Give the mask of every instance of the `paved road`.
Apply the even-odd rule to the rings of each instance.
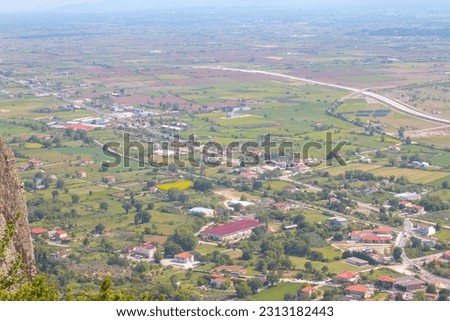
[[[397,101],[379,94],[369,91],[369,89],[360,89],[352,87],[335,84],[312,80],[310,79],[292,76],[284,74],[259,70],[252,70],[235,68],[221,67],[198,66],[192,68],[210,69],[240,72],[245,73],[260,74],[304,82],[327,87],[349,91],[367,96],[382,102],[395,109],[422,119],[445,124],[450,124],[450,120],[423,111],[417,108],[402,102]]]

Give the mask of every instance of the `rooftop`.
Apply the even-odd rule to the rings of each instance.
[[[46,232],[47,232],[47,230],[43,228],[32,228],[31,231],[31,233],[36,234],[42,234]]]
[[[185,252],[177,254],[176,253],[175,258],[177,258],[188,259],[193,257],[193,254]]]
[[[346,291],[356,292],[367,293],[369,291],[369,287],[360,285],[350,285],[345,288]]]
[[[340,279],[350,279],[358,276],[359,274],[355,272],[347,271],[340,273],[336,276]]]
[[[391,283],[395,283],[396,281],[395,279],[387,276],[382,276],[378,278],[379,281],[384,282]]]
[[[263,224],[259,221],[254,219],[248,219],[246,220],[242,220],[229,223],[216,227],[207,229],[201,233],[204,234],[212,234],[216,235],[223,236],[235,233],[240,231],[254,228]]]

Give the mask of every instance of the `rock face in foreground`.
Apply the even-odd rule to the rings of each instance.
[[[17,172],[15,164],[15,156],[0,138],[0,279],[13,276],[11,272],[19,258],[23,261],[23,265],[17,273],[23,277],[30,279],[36,274],[36,268],[33,247],[28,220],[28,214],[26,204],[24,197],[24,191]]]

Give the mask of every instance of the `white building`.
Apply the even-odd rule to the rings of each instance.
[[[188,212],[190,213],[188,214],[194,214],[198,213],[202,214],[206,217],[210,217],[214,216],[215,212],[214,209],[205,208],[201,207],[193,207],[195,208],[191,208]]]
[[[425,225],[418,225],[416,231],[421,234],[428,236],[434,235],[436,232],[435,228],[433,226]]]

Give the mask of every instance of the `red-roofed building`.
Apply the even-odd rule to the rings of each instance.
[[[77,177],[81,178],[85,178],[87,177],[87,173],[84,171],[78,171],[77,173]]]
[[[32,228],[31,230],[31,234],[33,237],[37,237],[42,236],[45,232],[46,234],[47,230],[43,228]]]
[[[385,289],[389,289],[393,288],[396,282],[397,281],[393,278],[386,276],[383,276],[379,277],[376,284]]]
[[[345,271],[345,272],[340,273],[336,276],[338,281],[343,282],[354,282],[358,281],[360,277],[358,273],[349,271]]]
[[[271,206],[274,209],[282,211],[287,210],[289,206],[289,204],[284,202],[274,202],[276,203],[272,203]]]
[[[360,300],[361,299],[365,299],[369,297],[373,293],[369,287],[368,286],[356,285],[350,285],[345,288],[346,294],[352,298]]]
[[[66,231],[62,230],[57,230],[59,231],[56,231],[55,237],[56,241],[61,241],[68,238],[66,237],[68,236]]]
[[[210,282],[210,285],[215,288],[218,289],[222,288],[222,286],[228,279],[222,276],[217,276],[219,277],[213,277]]]
[[[95,127],[88,125],[84,124],[80,124],[76,123],[77,124],[67,124],[62,127],[65,129],[72,129],[76,131],[80,130],[89,131],[90,131],[95,129]]]
[[[184,252],[182,253],[176,254],[174,258],[177,263],[185,264],[194,262],[194,255],[190,253],[186,252]]]
[[[258,175],[257,175],[253,173],[248,172],[244,172],[240,174],[240,178],[246,183],[249,184],[253,182],[253,180],[258,178]]]
[[[379,235],[381,234],[388,235],[392,234],[392,230],[391,228],[381,227],[382,228],[377,228],[373,229],[373,233]]]
[[[450,260],[450,251],[445,251],[447,252],[442,253],[442,258],[448,260]]]
[[[155,251],[156,253],[156,248],[153,244],[149,243],[145,243],[136,247],[133,252],[133,255],[136,256],[136,255],[151,259],[153,258]]]
[[[253,219],[249,219],[245,220],[242,220],[229,223],[220,226],[207,229],[201,232],[200,235],[206,238],[210,238],[215,240],[222,241],[238,240],[249,237],[251,234],[251,232],[255,227],[263,225],[263,223],[257,220]]]
[[[392,237],[391,236],[379,235],[364,235],[361,237],[361,241],[365,243],[389,243],[392,239]]]
[[[108,183],[106,184],[113,183],[115,182],[115,177],[111,176],[107,176],[103,177],[103,182]]]
[[[439,295],[437,294],[430,293],[426,293],[425,296],[426,297],[426,301],[436,301],[438,299]]]
[[[32,159],[28,161],[28,165],[31,166],[35,166],[33,167],[40,166],[44,165],[44,163],[40,160],[36,159]]]
[[[389,228],[378,228],[371,230],[353,231],[349,233],[348,237],[350,240],[367,243],[389,243],[392,239],[392,230]]]
[[[219,266],[214,269],[216,271],[229,273],[235,275],[241,276],[245,274],[246,272],[246,270],[244,266],[232,265],[230,266]]]

